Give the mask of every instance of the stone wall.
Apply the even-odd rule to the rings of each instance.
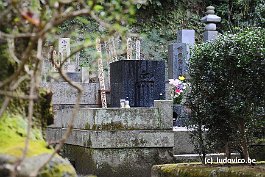
[[[60,109],[66,105],[70,105],[71,108],[76,102],[76,100],[78,93],[76,89],[72,87],[66,82],[42,82],[41,87],[48,89],[53,93],[52,102],[52,103],[56,109]],[[84,92],[80,103],[81,107],[101,107],[101,103],[99,91],[99,83],[79,83],[83,88]],[[107,103],[110,104],[110,95],[107,94]]]
[[[75,119],[73,127],[77,129],[96,130],[113,130],[117,129],[122,130],[132,129],[137,130],[144,129],[142,130],[148,129],[152,129],[171,130],[172,126],[172,119],[170,119],[166,116],[161,116],[158,108],[152,107],[154,108],[132,108],[128,109],[112,108],[105,108],[107,109],[99,108],[81,108],[78,114],[77,119]],[[67,127],[69,121],[71,117],[73,111],[72,107],[65,107],[62,109],[60,109],[55,112],[55,118],[54,123],[55,127]]]
[[[79,174],[96,174],[97,177],[151,177],[151,167],[155,164],[159,164],[172,163],[172,154],[169,148],[115,148],[111,149],[107,148],[103,149],[98,149],[86,148],[79,146],[67,145],[64,146],[63,153],[71,162],[74,166],[76,170]]]
[[[172,130],[172,101],[168,100],[154,100],[155,107],[149,108],[109,108],[105,109],[95,108],[82,108],[79,113],[74,122],[74,128],[71,135],[66,142],[63,151],[64,156],[68,158],[74,165],[78,173],[85,175],[90,174],[94,174],[100,177],[151,177],[151,167],[156,164],[171,163],[173,162],[174,133]],[[67,107],[56,111],[55,116],[55,124],[47,128],[47,141],[55,141],[61,138],[65,131],[72,112],[72,107]]]

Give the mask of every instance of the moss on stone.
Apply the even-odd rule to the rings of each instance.
[[[92,128],[91,126],[89,126],[88,127],[86,123],[85,128],[87,130],[137,130],[137,128],[131,127],[129,127],[125,125],[121,122],[113,122],[109,123],[103,123],[99,125],[93,124]],[[91,129],[89,128],[91,127]]]
[[[91,124],[87,123],[85,125],[85,130],[90,130],[90,125]]]
[[[122,130],[126,129],[122,123],[120,122],[118,122],[114,123],[116,122],[113,122],[109,123],[101,124],[98,128],[101,130]]]
[[[27,128],[27,122],[21,117],[23,116],[6,114],[0,118],[0,154],[7,154],[12,155],[17,157],[22,155],[23,149],[25,145],[26,132]],[[29,149],[27,155],[27,156],[31,156],[40,154],[45,153],[51,153],[52,151],[53,150],[47,148],[46,142],[42,139],[41,131],[37,129],[32,129],[30,137]]]
[[[175,176],[182,177],[207,177],[211,176],[222,177],[253,177],[257,176],[261,177],[265,177],[265,169],[263,168],[249,166],[245,165],[241,165],[228,167],[208,166],[200,165],[193,165],[167,164],[165,165],[159,165],[152,167],[152,171],[157,174],[161,177],[177,177]]]
[[[46,167],[44,170],[43,169],[39,175],[39,177],[61,177],[65,176],[69,177],[73,177],[77,176],[75,174],[75,170],[71,165],[67,164],[59,164],[55,166],[51,169]]]
[[[5,113],[0,119],[0,157],[6,159],[18,159],[22,154],[25,144],[27,126],[27,122],[22,116],[18,115],[12,115]],[[27,154],[25,159],[22,163],[22,167],[19,176],[26,176],[32,172],[36,168],[45,162],[50,156],[53,150],[48,148],[46,143],[42,137],[41,130],[33,128],[31,132],[29,146]],[[66,160],[57,155],[43,168],[39,171],[38,177],[76,177],[76,172],[72,165]],[[16,161],[4,160],[3,162],[12,164]],[[0,175],[4,169],[0,169]]]

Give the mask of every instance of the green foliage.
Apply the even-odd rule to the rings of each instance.
[[[161,60],[167,58],[167,45],[166,47],[167,42],[165,39],[160,36],[158,30],[154,29],[149,31],[144,35],[142,35],[141,52],[142,57],[147,60]]]
[[[232,148],[240,149],[244,143],[245,131],[247,135],[252,135],[255,130],[264,129],[265,125],[264,118],[264,112],[258,115],[257,111],[263,107],[265,103],[265,61],[264,57],[265,51],[265,30],[261,28],[256,28],[250,29],[248,28],[235,34],[226,34],[219,37],[216,41],[206,43],[196,46],[190,65],[190,80],[192,87],[190,95],[190,100],[189,104],[192,110],[192,116],[190,124],[199,127],[198,125],[204,125],[207,130],[206,138],[221,149],[228,142]]]
[[[222,19],[221,26],[223,31],[228,30],[232,30],[234,26],[235,27],[252,27],[250,26],[264,27],[264,17],[265,19],[264,7],[265,1],[263,0],[230,0],[226,2],[222,1],[212,1],[212,6],[213,4],[216,8],[217,14],[222,17]]]
[[[264,9],[265,0],[255,0],[251,1],[247,0],[231,0],[227,1],[219,0],[205,0],[207,1],[199,0],[149,0],[143,5],[137,5],[138,9],[136,14],[137,20],[133,26],[135,31],[149,36],[143,39],[148,43],[157,43],[149,35],[155,32],[160,41],[172,41],[177,39],[176,31],[182,29],[194,29],[196,32],[196,41],[201,43],[204,25],[199,21],[205,14],[205,10],[207,6],[211,5],[215,6],[216,13],[222,18],[222,22],[218,26],[218,31],[226,31],[231,30],[235,27],[256,26],[264,27],[265,17]],[[150,55],[154,53],[158,54],[165,59],[167,58],[167,42],[163,42],[160,49],[148,49],[149,45],[141,47],[144,51],[149,51]]]
[[[203,24],[199,21],[202,16],[199,12],[197,8],[205,8],[200,6],[195,7],[195,4],[201,0],[188,3],[186,2],[169,0],[165,1],[151,1],[137,10],[136,17],[137,15],[137,20],[133,27],[134,31],[142,34],[143,38],[142,39],[142,44],[141,49],[146,57],[153,59],[167,59],[168,43],[170,41],[175,41],[177,38],[177,30],[186,29],[194,29],[197,33],[196,37],[197,41],[202,41],[201,34],[203,30]],[[161,5],[156,5],[157,3]],[[204,11],[202,9],[201,13]]]
[[[14,63],[8,59],[9,55],[8,57],[7,45],[3,44],[0,43],[0,69],[1,67],[0,74],[0,80],[4,80],[5,79],[9,76],[14,72]]]

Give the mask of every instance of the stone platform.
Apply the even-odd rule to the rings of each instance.
[[[102,177],[151,177],[151,168],[153,165],[173,162],[174,133],[172,129],[172,101],[168,100],[154,100],[154,107],[148,108],[82,108],[79,113],[74,122],[74,128],[71,135],[66,142],[63,151],[64,156],[68,158],[74,165],[78,173],[83,175],[92,174]],[[55,141],[60,139],[66,130],[72,111],[71,106],[66,108],[57,110],[55,114],[55,124],[47,128],[47,141]]]

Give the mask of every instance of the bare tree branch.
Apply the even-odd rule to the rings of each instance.
[[[35,33],[19,33],[17,34],[13,33],[15,34],[10,33],[12,34],[5,33],[1,31],[0,32],[0,38],[5,39],[12,38],[10,39],[19,38],[26,38],[35,37],[38,35]]]
[[[15,54],[14,44],[15,46],[14,42],[14,38],[9,38],[7,39],[8,43],[8,46],[9,52],[11,56],[14,60],[15,62],[20,63],[20,61]]]
[[[7,96],[8,92],[6,95],[6,93],[2,95],[5,95],[5,98],[0,110],[0,118],[1,118],[4,112],[8,106],[8,105],[11,100],[11,98],[12,96]],[[25,75],[21,77],[14,83],[11,83],[10,90],[11,91],[12,91],[16,90],[20,83],[24,81],[24,80],[29,77],[26,75]],[[14,96],[15,98],[18,96]],[[11,95],[12,95],[11,93],[13,92],[10,92]]]
[[[15,81],[15,82],[11,84],[10,89],[12,91],[16,90],[18,87],[24,80],[29,79],[29,76],[28,75],[25,75],[21,76],[21,77],[16,80],[18,81]]]
[[[62,138],[56,146],[54,151],[45,163],[44,163],[37,169],[33,172],[31,173],[30,177],[36,177],[38,174],[39,170],[40,170],[49,163],[49,162],[56,154],[62,147],[65,142],[70,135],[73,128],[73,124],[76,117],[78,113],[80,105],[81,98],[83,94],[83,90],[82,86],[72,81],[66,75],[62,69],[62,67],[57,64],[52,57],[52,62],[60,74],[63,79],[70,85],[75,88],[78,92],[78,97],[77,95],[76,103],[73,110],[70,121],[69,120],[68,126],[66,132],[63,136]]]
[[[21,62],[19,66],[13,75],[12,75],[5,80],[1,82],[0,83],[0,88],[7,84],[11,82],[15,79],[20,75],[24,68],[24,66],[30,58],[32,50],[35,45],[37,38],[31,38],[31,39],[28,46],[27,47],[24,53],[22,54],[24,54],[21,59]]]
[[[35,99],[37,99],[37,96],[33,96],[21,94],[19,96],[18,93],[10,91],[4,91],[0,90],[0,95],[2,95],[12,98],[16,98],[28,100]]]
[[[32,125],[33,111],[34,99],[32,99],[32,98],[36,97],[35,92],[36,87],[35,80],[36,79],[35,72],[31,75],[30,90],[30,94],[29,96],[31,99],[29,99],[28,112],[28,120],[27,124],[28,122],[27,129],[27,136],[25,140],[25,145],[23,151],[23,152],[21,159],[21,163],[24,160],[27,154],[29,145],[31,129]]]
[[[26,158],[29,146],[32,123],[33,115],[34,108],[33,110],[34,102],[34,97],[36,97],[35,92],[36,86],[35,82],[36,78],[36,74],[35,72],[31,72],[30,92],[29,99],[28,111],[27,126],[27,135],[25,141],[25,145],[23,150],[22,155],[19,160],[15,163],[14,170],[13,170],[11,175],[15,177],[17,175],[19,168],[19,167],[24,160]]]
[[[41,60],[45,59],[42,57],[42,48],[43,42],[42,38],[39,38],[38,41],[37,50],[37,54],[36,58],[40,60]]]
[[[10,101],[10,97],[6,96],[5,97],[5,98],[0,110],[0,118],[1,118],[8,105]]]

